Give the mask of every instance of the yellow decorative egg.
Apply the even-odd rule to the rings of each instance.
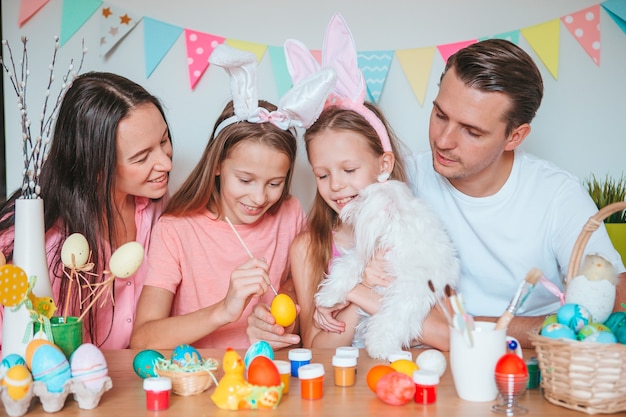
[[[89,258],[89,245],[86,238],[81,233],[73,233],[65,241],[62,247],[61,254],[61,259],[64,266],[68,268],[77,267],[81,267],[87,263]]]
[[[279,294],[273,299],[270,310],[272,315],[275,319],[277,324],[283,327],[286,327],[290,325],[295,321],[297,313],[295,304],[289,296],[285,294]]]
[[[0,268],[0,304],[8,307],[12,307],[16,305],[26,297],[29,284],[27,274],[20,268],[13,265],[5,265]]]
[[[32,377],[28,369],[25,365],[18,364],[13,366],[8,370],[3,379],[2,384],[6,387],[7,393],[11,399],[18,401],[24,398],[28,392],[32,382]]]
[[[391,368],[398,372],[400,372],[412,378],[413,376],[413,372],[419,369],[419,367],[416,363],[411,360],[405,359],[399,359],[390,363]]]
[[[144,248],[140,243],[133,241],[120,246],[112,255],[109,262],[109,269],[114,276],[118,278],[127,278],[134,274],[139,269],[144,257]]]

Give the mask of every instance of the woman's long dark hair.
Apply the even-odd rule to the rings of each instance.
[[[166,120],[160,101],[139,85],[119,75],[102,72],[90,72],[77,77],[67,91],[60,107],[51,141],[49,153],[40,175],[41,197],[44,201],[45,231],[57,226],[61,235],[65,237],[77,232],[85,235],[92,253],[91,261],[95,263],[95,276],[85,275],[91,280],[100,281],[106,264],[105,253],[111,253],[124,242],[116,242],[114,238],[120,234],[115,228],[115,219],[119,213],[112,200],[112,192],[115,183],[117,158],[116,143],[118,125],[138,105],[153,103]],[[70,297],[70,311],[63,312],[69,280],[63,278],[63,271],[60,255],[63,237],[59,246],[52,249],[54,254],[52,263],[49,267],[51,282],[60,279],[60,290],[57,301],[57,314],[77,315],[79,307],[78,292],[73,291]],[[21,190],[17,190],[0,207],[0,235],[13,228],[15,200],[21,196]],[[99,308],[92,308],[84,321],[92,343],[100,345],[107,339],[97,340],[96,318]],[[13,257],[13,240],[5,247],[1,248],[8,261]],[[83,291],[83,302],[89,302],[89,291]]]

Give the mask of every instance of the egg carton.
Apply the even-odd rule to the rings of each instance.
[[[64,407],[67,397],[72,394],[80,409],[89,410],[96,408],[98,406],[103,394],[112,388],[112,379],[107,376],[103,378],[103,383],[98,391],[93,391],[86,387],[84,382],[71,378],[65,382],[62,392],[57,393],[49,392],[45,383],[41,381],[36,381],[31,384],[25,397],[19,400],[15,400],[10,397],[7,392],[7,388],[3,386],[0,389],[0,396],[6,412],[9,417],[20,417],[27,413],[34,398],[38,397],[44,411],[50,413],[58,412]]]

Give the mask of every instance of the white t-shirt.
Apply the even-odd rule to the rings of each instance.
[[[578,178],[548,162],[521,151],[516,151],[511,174],[504,186],[494,195],[481,198],[470,197],[458,191],[443,177],[434,171],[430,152],[421,153],[407,158],[409,181],[416,196],[428,202],[442,220],[458,250],[461,262],[461,278],[457,289],[463,296],[466,308],[471,315],[498,316],[504,312],[521,282],[531,268],[539,268],[545,276],[563,291],[563,282],[575,242],[585,223],[598,210]],[[542,285],[537,285],[516,315],[534,316],[554,313],[559,307],[559,299]],[[609,259],[620,273],[625,270],[618,253],[613,247],[603,226],[593,233],[585,248],[585,253],[598,253]]]

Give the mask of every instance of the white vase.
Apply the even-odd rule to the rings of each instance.
[[[32,293],[39,297],[47,296],[52,297],[52,289],[49,277],[45,243],[44,205],[43,199],[17,199],[15,203],[15,237],[13,257],[13,264],[22,268],[28,277],[36,276],[36,282]],[[26,334],[26,330],[30,328],[31,318],[26,308],[22,305],[17,311],[11,311],[11,308],[5,308],[2,326],[2,356],[6,358],[7,354],[15,353],[25,357],[26,346],[32,338],[32,334]]]

